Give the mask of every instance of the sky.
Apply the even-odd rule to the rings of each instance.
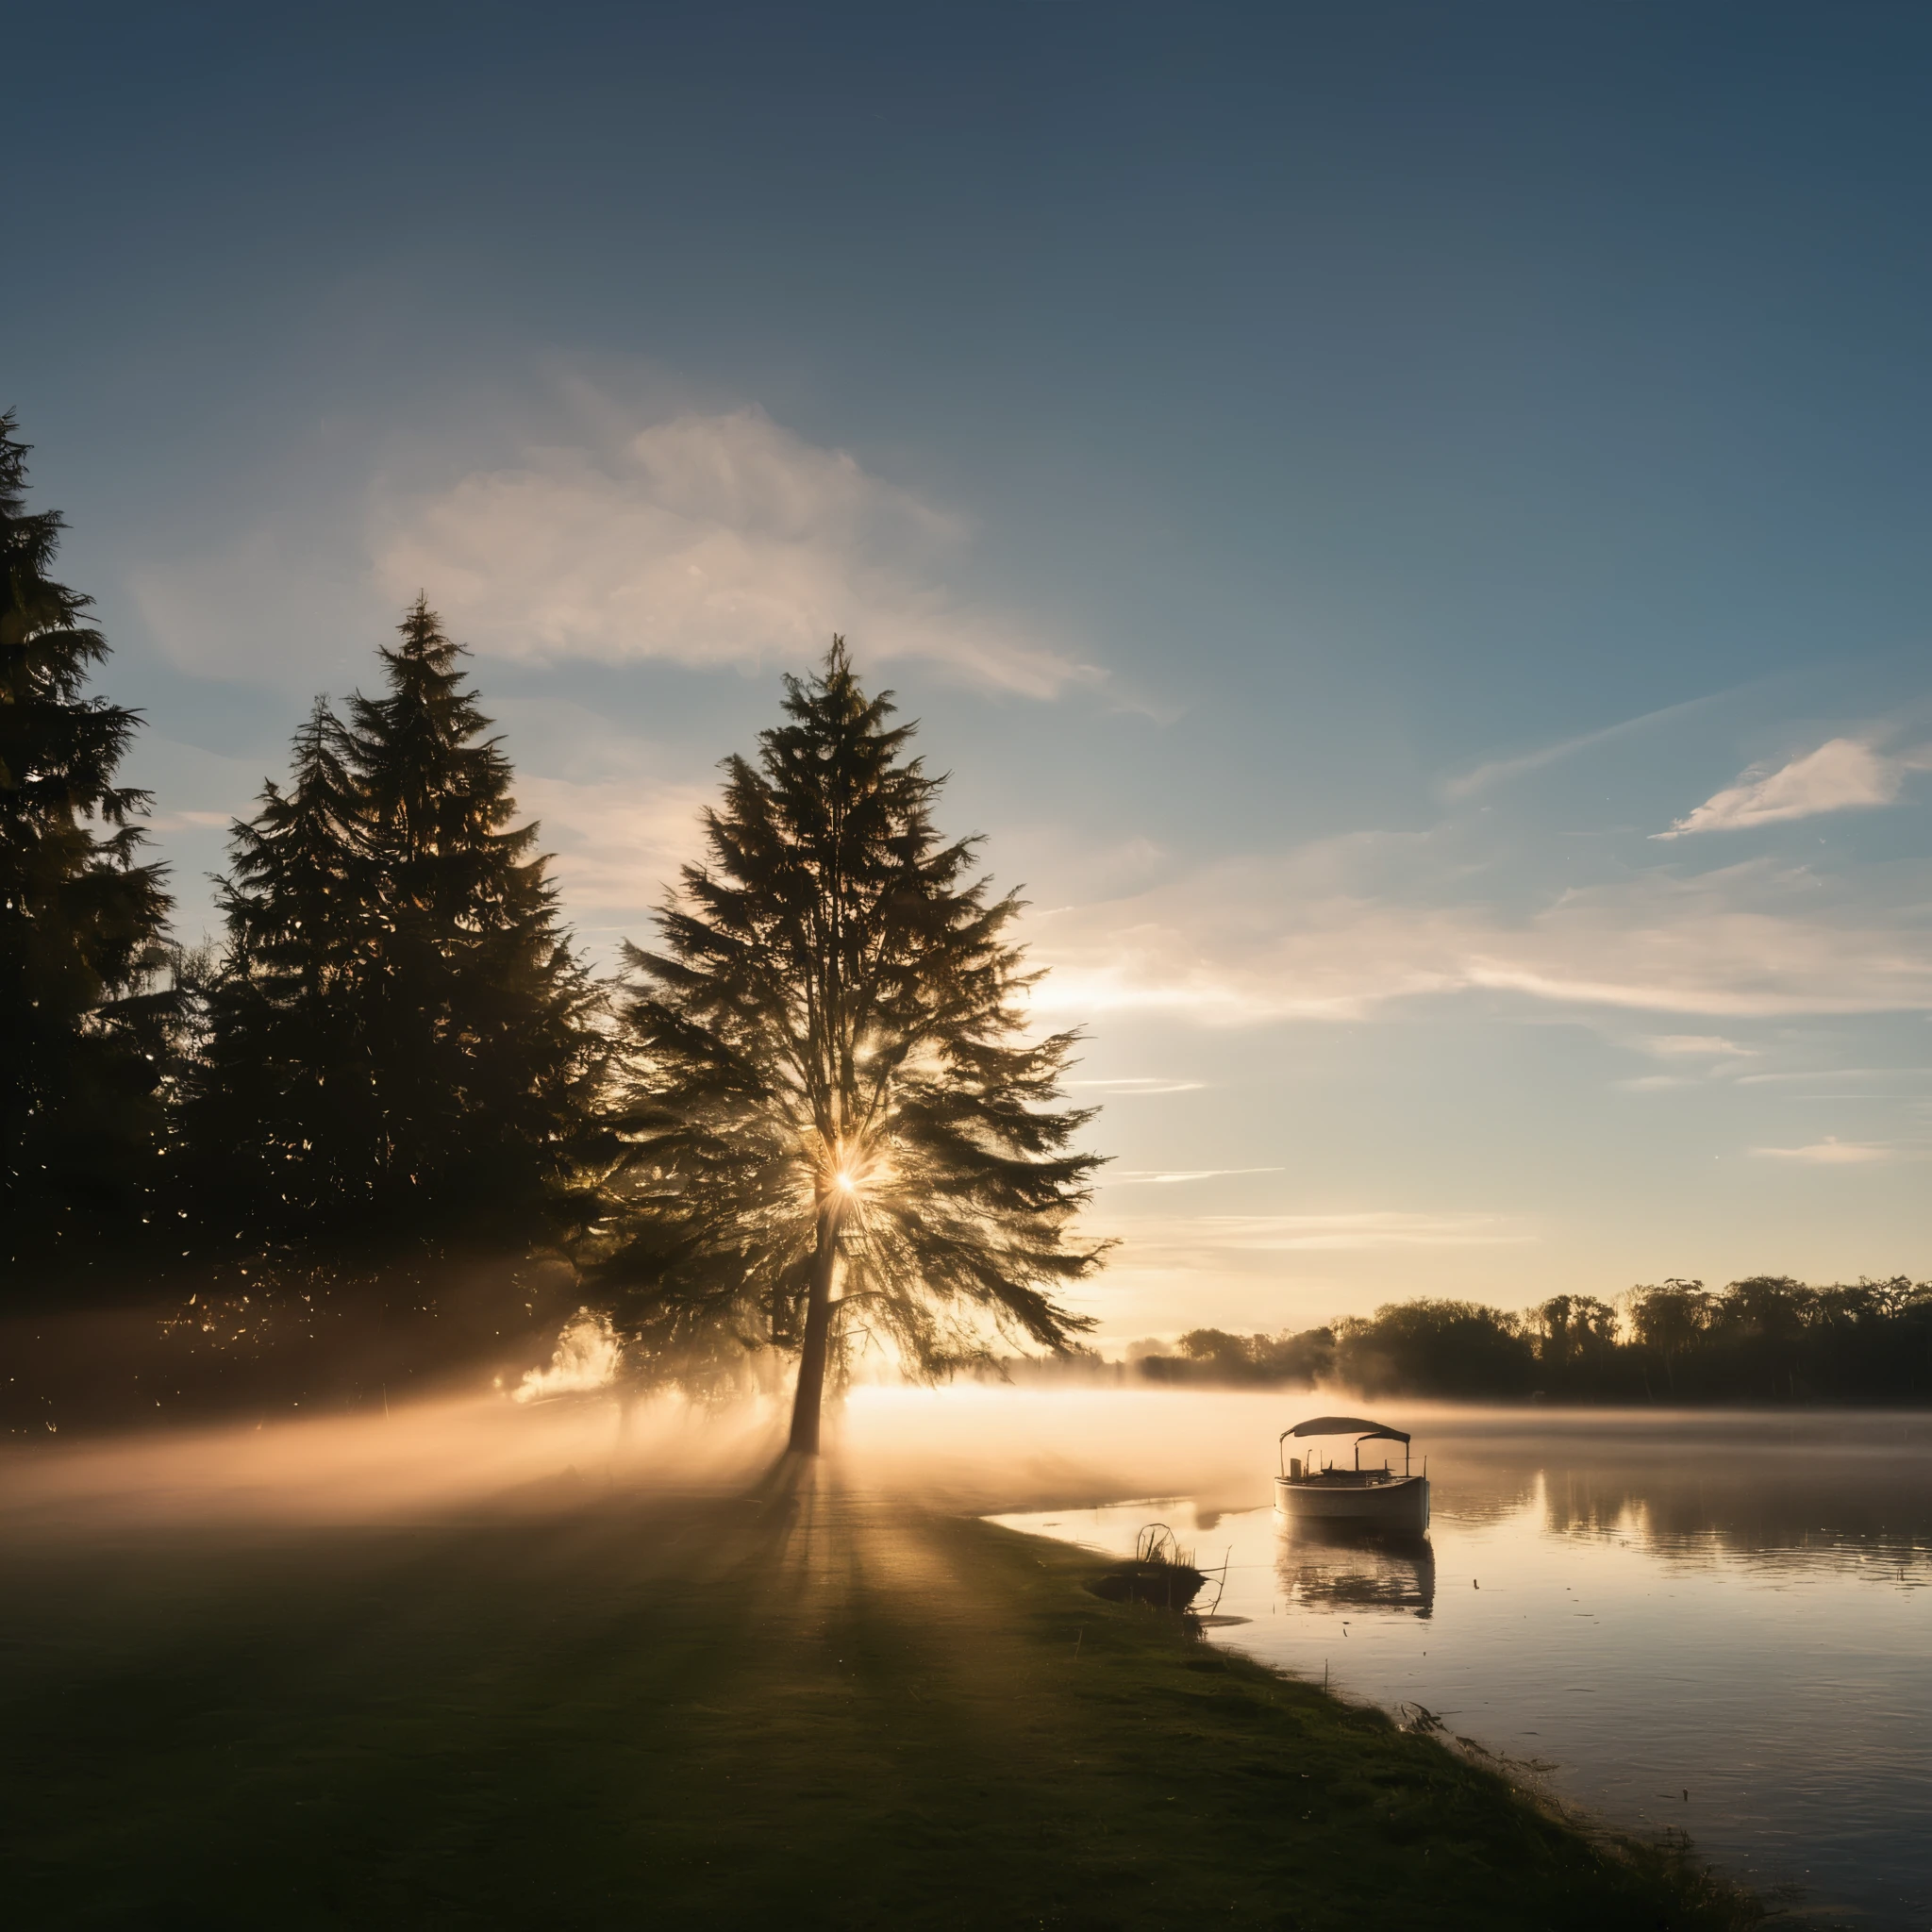
[[[208,875],[314,695],[353,690],[419,588],[463,641],[589,952],[642,935],[728,753],[747,750],[836,630],[920,726],[951,831],[981,831],[994,878],[1024,887],[1041,1021],[1088,1030],[1076,1088],[1109,1165],[1092,1220],[1122,1243],[1089,1302],[1103,1345],[1204,1325],[1276,1331],[1424,1293],[1515,1306],[1676,1276],[1932,1274],[1932,487],[1931,14],[1912,5],[1435,5],[423,6],[377,8],[61,7],[9,23],[10,295],[0,310],[0,393],[34,446],[34,502],[68,517],[60,575],[94,598],[114,652],[100,687],[147,718],[128,775],[150,788],[184,940],[214,928]]]

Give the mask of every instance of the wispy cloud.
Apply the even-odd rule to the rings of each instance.
[[[1110,1171],[1105,1177],[1107,1185],[1152,1185],[1180,1183],[1227,1176],[1280,1173],[1286,1171],[1280,1165],[1228,1169],[1178,1171]]]
[[[1824,1079],[1887,1078],[1919,1074],[1927,1071],[1922,1068],[1829,1067],[1783,1072],[1743,1074],[1737,1077],[1739,1086],[1802,1083]]]
[[[491,655],[539,661],[663,659],[697,667],[810,662],[836,631],[849,634],[863,663],[929,659],[981,686],[1047,699],[1101,674],[1024,624],[962,606],[946,589],[945,575],[970,545],[965,520],[868,471],[848,452],[814,445],[750,408],[724,413],[688,412],[646,426],[605,450],[577,447],[530,449],[515,465],[474,470],[452,484],[391,507],[398,524],[377,552],[377,575],[392,600],[425,588],[456,632]]]
[[[1899,796],[1907,772],[1926,767],[1929,753],[1924,748],[1897,756],[1884,754],[1870,741],[1840,736],[1777,767],[1755,766],[1654,839],[1672,840],[1696,833],[1739,829],[1844,810],[1873,808],[1891,804]]]
[[[677,874],[678,867],[698,855],[701,840],[700,810],[714,799],[714,788],[652,782],[633,776],[579,782],[527,772],[518,776],[517,796],[521,812],[541,822],[542,848],[553,855],[553,870],[574,915],[611,915],[641,921]]]
[[[1707,1086],[1712,1079],[1738,1079],[1734,1060],[1757,1057],[1761,1050],[1739,1043],[1722,1035],[1674,1033],[1639,1036],[1626,1043],[1653,1057],[1680,1063],[1692,1059],[1707,1062],[1698,1072],[1657,1073],[1621,1078],[1611,1084],[1622,1091],[1643,1092]]]
[[[1227,1252],[1270,1253],[1512,1246],[1534,1243],[1540,1237],[1510,1216],[1465,1212],[1433,1213],[1377,1210],[1349,1213],[1199,1216],[1131,1225],[1130,1240],[1137,1249],[1174,1247]]]
[[[1932,1008],[1932,949],[1926,930],[1932,866],[1914,859],[1839,876],[1761,858],[1687,876],[1663,867],[1546,894],[1541,904],[1512,914],[1482,902],[1429,903],[1456,886],[1428,840],[1410,840],[1398,863],[1388,859],[1401,840],[1338,841],[1280,856],[1224,860],[1134,895],[1059,913],[1038,924],[1034,956],[1054,969],[1037,995],[1040,1009],[1082,1016],[1138,1009],[1220,1026],[1299,1020],[1355,1021],[1394,1001],[1476,991],[1512,993],[1542,1003],[1726,1019]]]
[[[1688,715],[1715,702],[1714,696],[1703,696],[1552,742],[1524,754],[1482,763],[1469,772],[1445,780],[1440,788],[1442,798],[1454,802],[1462,801],[1520,776],[1559,762],[1578,753],[1616,741],[1666,720]]]
[[[1132,1076],[1108,1079],[1076,1079],[1066,1083],[1069,1088],[1100,1090],[1109,1095],[1122,1097],[1149,1096],[1202,1091],[1207,1083],[1195,1080],[1172,1079],[1156,1076]]]
[[[1743,1045],[1720,1035],[1701,1034],[1665,1034],[1641,1037],[1636,1043],[1644,1051],[1655,1056],[1666,1058],[1693,1057],[1718,1058],[1757,1056],[1758,1049]]]
[[[1812,1165],[1848,1165],[1884,1161],[1895,1158],[1895,1149],[1884,1143],[1843,1141],[1831,1136],[1820,1141],[1794,1147],[1756,1146],[1750,1151],[1757,1157]]]
[[[183,809],[156,813],[144,822],[144,828],[158,833],[189,829],[225,828],[233,823],[237,814],[233,812]]]

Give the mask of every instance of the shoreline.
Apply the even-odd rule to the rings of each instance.
[[[1433,1926],[1750,1925],[1755,1905],[1682,1857],[1601,1833],[1429,1739],[1191,1635],[1178,1617],[1104,1601],[1085,1588],[1107,1565],[1088,1552],[841,1483],[834,1470],[792,1488],[781,1464],[760,1482],[622,1494],[546,1482],[514,1507],[381,1526],[228,1523],[23,1541],[5,1606],[10,1872],[23,1924],[326,1925],[713,1924],[1170,1926],[1200,1911],[1239,1926],[1357,1927],[1366,1912]]]

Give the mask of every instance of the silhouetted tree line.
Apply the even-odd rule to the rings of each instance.
[[[1343,1386],[1365,1394],[1607,1403],[1920,1402],[1932,1399],[1932,1285],[1900,1278],[1818,1287],[1782,1276],[1753,1276],[1712,1291],[1694,1279],[1637,1286],[1613,1304],[1590,1296],[1557,1295],[1520,1314],[1465,1301],[1417,1299],[1299,1333],[1237,1335],[1207,1328],[1182,1336],[1177,1354],[1143,1357],[1140,1373],[1158,1383],[1267,1387]]]
[[[933,1374],[986,1356],[985,1324],[1054,1347],[1090,1324],[1054,1298],[1101,1256],[1066,1239],[1096,1159],[1070,1147],[1090,1112],[1052,1107],[1074,1035],[1024,1041],[1023,954],[1006,935],[1020,908],[972,874],[978,841],[943,840],[931,819],[941,784],[909,757],[888,693],[864,693],[839,641],[815,678],[786,680],[788,723],[763,734],[758,759],[731,758],[706,864],[687,868],[660,913],[661,949],[629,949],[618,981],[598,983],[561,924],[534,824],[518,824],[510,766],[426,597],[406,611],[374,694],[315,705],[293,739],[290,772],[232,831],[221,943],[191,954],[172,941],[163,869],[142,858],[144,794],[113,782],[139,719],[84,689],[107,650],[84,598],[49,575],[62,520],[25,508],[25,446],[0,419],[0,1255],[15,1373],[0,1391],[12,1415],[118,1411],[231,1394],[377,1398],[389,1382],[494,1345],[511,1359],[586,1295],[614,1320],[636,1365],[707,1378],[760,1349],[801,1355],[794,1447],[815,1449],[820,1388],[861,1322]],[[173,1298],[158,1358],[144,1351],[157,1282]],[[129,1345],[113,1360],[114,1310]]]
[[[314,707],[293,738],[290,771],[233,829],[220,943],[191,953],[172,940],[164,870],[143,856],[144,794],[115,778],[140,719],[87,689],[108,650],[85,598],[50,575],[62,520],[26,508],[25,446],[0,416],[0,1334],[8,1425],[234,1401],[375,1400],[443,1360],[519,1362],[584,1297],[606,1314],[640,1369],[711,1382],[749,1357],[799,1356],[793,1445],[815,1447],[819,1392],[846,1345],[869,1330],[927,1373],[997,1365],[988,1329],[1069,1355],[1089,1323],[1058,1298],[1103,1258],[1069,1237],[1097,1162],[1072,1144],[1091,1114],[1056,1106],[1074,1035],[1024,1038],[1025,962],[1008,935],[1020,904],[974,874],[977,842],[941,838],[932,817],[937,795],[885,693],[864,693],[839,641],[811,679],[786,679],[785,721],[727,766],[703,863],[686,868],[659,913],[660,944],[599,984],[563,929],[534,824],[518,824],[510,766],[435,614],[420,596],[380,655],[377,692]],[[1156,1381],[1271,1385],[1337,1381],[1371,1393],[1630,1401],[1924,1399],[1932,1395],[1932,1289],[1903,1281],[1819,1289],[1767,1276],[1711,1291],[1675,1279],[1608,1304],[1561,1295],[1521,1317],[1464,1302],[1415,1301],[1297,1335],[1241,1337],[1202,1329],[1141,1369]]]

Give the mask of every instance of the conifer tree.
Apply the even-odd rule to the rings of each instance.
[[[538,1188],[560,1180],[591,1121],[602,1065],[601,1043],[591,1024],[596,992],[560,929],[535,823],[512,827],[511,767],[464,682],[461,655],[421,595],[399,626],[400,645],[382,650],[388,692],[351,700],[348,753],[361,805],[373,928],[363,1009],[382,1127],[376,1149],[388,1201],[400,1221],[471,1225],[504,1210],[528,1215]]]
[[[95,1265],[121,1243],[136,1240],[149,1211],[162,1141],[161,1077],[171,996],[152,988],[166,961],[163,868],[139,859],[145,792],[114,783],[114,773],[139,723],[137,713],[87,693],[88,673],[108,655],[102,634],[87,621],[92,601],[48,576],[63,522],[58,513],[25,509],[25,455],[11,413],[0,416],[0,1268],[16,1292],[27,1292],[46,1275]]]
[[[295,742],[294,777],[287,792],[269,785],[255,819],[235,830],[233,873],[225,885],[230,953],[211,999],[208,1067],[193,1116],[205,1163],[255,1138],[254,1174],[231,1168],[261,1225],[294,1244],[428,1256],[543,1238],[569,1202],[573,1166],[591,1133],[603,1048],[593,1022],[597,995],[561,928],[534,824],[515,827],[510,766],[465,683],[457,646],[420,598],[383,654],[385,693],[352,698],[344,723],[320,704]]]
[[[1075,1035],[1024,1040],[1022,997],[1033,980],[1008,933],[1021,903],[971,874],[978,841],[942,841],[931,814],[941,783],[904,753],[913,726],[891,726],[891,692],[866,697],[840,639],[811,680],[786,679],[786,724],[763,733],[758,763],[728,759],[723,806],[705,816],[709,863],[689,866],[660,914],[661,950],[627,949],[632,992],[624,1015],[629,1085],[618,1127],[625,1151],[608,1252],[595,1270],[620,1326],[644,1350],[702,1352],[721,1336],[799,1353],[791,1447],[816,1454],[824,1375],[860,1324],[891,1338],[914,1368],[935,1375],[985,1352],[991,1332],[1019,1332],[1050,1348],[1091,1325],[1056,1296],[1099,1265],[1101,1248],[1069,1243],[1068,1221],[1087,1196],[1097,1158],[1068,1150],[1091,1112],[1053,1108]]]
[[[232,873],[221,885],[229,935],[228,958],[208,990],[203,1051],[191,1081],[187,1115],[190,1143],[199,1152],[203,1231],[226,1241],[239,1235],[252,1255],[306,1238],[371,1206],[368,1153],[378,1125],[357,998],[371,942],[368,868],[360,824],[361,806],[347,766],[346,733],[321,698],[293,741],[291,784],[265,783],[257,817],[232,830]]]

